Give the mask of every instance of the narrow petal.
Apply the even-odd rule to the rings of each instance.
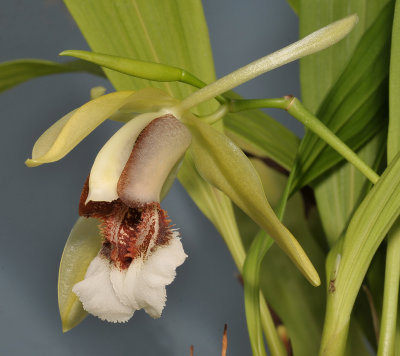
[[[137,139],[126,165],[120,176],[118,183],[118,196],[125,204],[131,207],[141,206],[143,204],[151,202],[159,202],[162,188],[170,172],[181,158],[189,146],[191,141],[191,134],[184,124],[183,124],[172,115],[168,114],[154,120],[146,126]]]
[[[133,315],[135,308],[130,307],[121,303],[121,302],[116,296],[110,280],[110,263],[105,257],[97,256],[90,264],[85,276],[84,280],[76,284],[73,288],[73,292],[78,296],[82,303],[85,310],[103,320],[106,320],[110,322],[127,322]]]
[[[68,114],[54,124],[40,136],[34,146],[31,159],[26,160],[26,165],[32,167],[47,163],[56,161],[62,158],[66,155],[88,135],[97,127],[108,118],[124,122],[132,118],[133,112],[156,111],[163,107],[172,105],[177,101],[161,90],[152,88],[148,88],[137,91],[120,91],[98,97],[92,100]]]
[[[87,103],[64,117],[48,129],[36,142],[32,154],[32,159],[28,159],[25,163],[31,167],[37,166],[42,164],[56,161],[62,158],[67,154],[98,126],[122,106],[127,103],[128,98],[135,93],[132,91],[121,91],[102,96]]]

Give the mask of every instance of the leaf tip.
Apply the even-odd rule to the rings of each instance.
[[[59,56],[68,56],[75,57],[78,51],[76,50],[65,50],[61,52],[60,51]]]
[[[310,276],[309,279],[310,283],[315,287],[317,287],[321,285],[321,281],[319,276],[317,272],[314,270],[315,273]]]

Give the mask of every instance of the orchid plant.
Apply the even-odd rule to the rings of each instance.
[[[89,102],[65,115],[40,136],[26,165],[32,167],[60,160],[108,118],[123,125],[105,144],[96,157],[83,188],[79,203],[79,217],[68,238],[60,264],[58,292],[60,314],[64,332],[76,327],[89,313],[109,322],[127,322],[139,308],[154,318],[160,318],[166,302],[166,289],[187,257],[179,233],[160,204],[177,176],[201,210],[220,232],[243,278],[245,307],[250,343],[254,355],[289,355],[365,355],[375,349],[379,355],[396,355],[400,350],[397,310],[400,275],[400,233],[396,221],[400,212],[400,157],[398,151],[400,116],[394,100],[400,91],[398,56],[398,42],[400,34],[399,6],[392,1],[368,5],[368,15],[355,11],[367,1],[354,1],[354,9],[337,0],[340,11],[325,17],[320,22],[332,22],[321,28],[316,13],[330,6],[314,1],[289,1],[299,15],[302,39],[214,81],[207,31],[200,1],[194,0],[120,2],[64,0],[93,51],[67,50],[60,55],[73,57],[79,60],[61,64],[38,60],[14,61],[0,65],[3,90],[39,75],[83,70],[108,77],[117,90],[106,95],[104,88],[93,88]],[[304,104],[294,97],[243,99],[232,91],[237,86],[280,66],[303,57],[301,75]],[[260,112],[261,108],[284,109],[308,129],[301,142],[270,117]],[[352,313],[362,285],[370,302],[363,312],[372,315],[373,322]],[[378,249],[387,234],[385,286],[381,287],[376,278],[383,268],[372,257],[385,252]],[[319,214],[313,205],[305,214],[299,193],[307,185],[312,188]],[[155,48],[149,38],[161,39],[159,23],[174,34]],[[287,304],[280,294],[299,294]],[[389,96],[389,124],[383,121]],[[326,57],[338,68],[329,71]],[[389,95],[384,89],[389,74]],[[388,164],[383,168],[385,151]],[[117,11],[123,4],[124,14]]]

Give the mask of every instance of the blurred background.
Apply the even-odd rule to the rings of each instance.
[[[228,323],[228,355],[251,355],[245,321],[242,288],[237,278],[237,270],[223,241],[212,225],[199,211],[177,181],[162,205],[181,232],[184,248],[189,257],[177,271],[177,279],[167,289],[168,301],[161,318],[155,321],[141,310],[126,324],[119,325],[107,323],[89,315],[77,328],[62,334],[57,302],[57,282],[58,266],[66,239],[77,217],[77,208],[82,186],[97,152],[118,127],[118,123],[108,122],[97,129],[64,159],[56,163],[28,169],[23,163],[30,155],[33,144],[43,131],[64,114],[88,101],[91,87],[101,85],[113,90],[106,80],[85,74],[63,74],[33,80],[0,95],[1,120],[0,139],[1,184],[0,227],[0,355],[123,355],[188,355],[191,343],[195,348],[195,355],[220,355],[223,326]],[[295,41],[298,37],[297,18],[285,0],[203,0],[204,10],[208,23],[218,78],[255,59]],[[58,53],[66,49],[89,49],[61,0],[2,0],[0,14],[0,61],[22,58],[38,58],[59,61]],[[239,93],[248,98],[276,97],[291,94],[299,96],[298,62],[274,71],[238,88]],[[284,113],[272,111],[270,113],[301,136],[302,130],[300,125]]]

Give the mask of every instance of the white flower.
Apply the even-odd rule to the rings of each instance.
[[[101,319],[113,322],[124,322],[130,319],[136,310],[143,309],[154,318],[160,317],[166,301],[166,287],[175,279],[175,270],[186,258],[177,230],[172,228],[167,214],[159,205],[161,191],[168,176],[179,162],[191,141],[191,135],[185,126],[170,113],[153,113],[141,115],[124,126],[109,140],[97,156],[89,177],[83,189],[80,204],[80,216],[95,217],[102,221],[101,229],[104,240],[102,248],[97,257],[91,262],[84,279],[73,287],[73,291],[80,299],[85,310]]]

